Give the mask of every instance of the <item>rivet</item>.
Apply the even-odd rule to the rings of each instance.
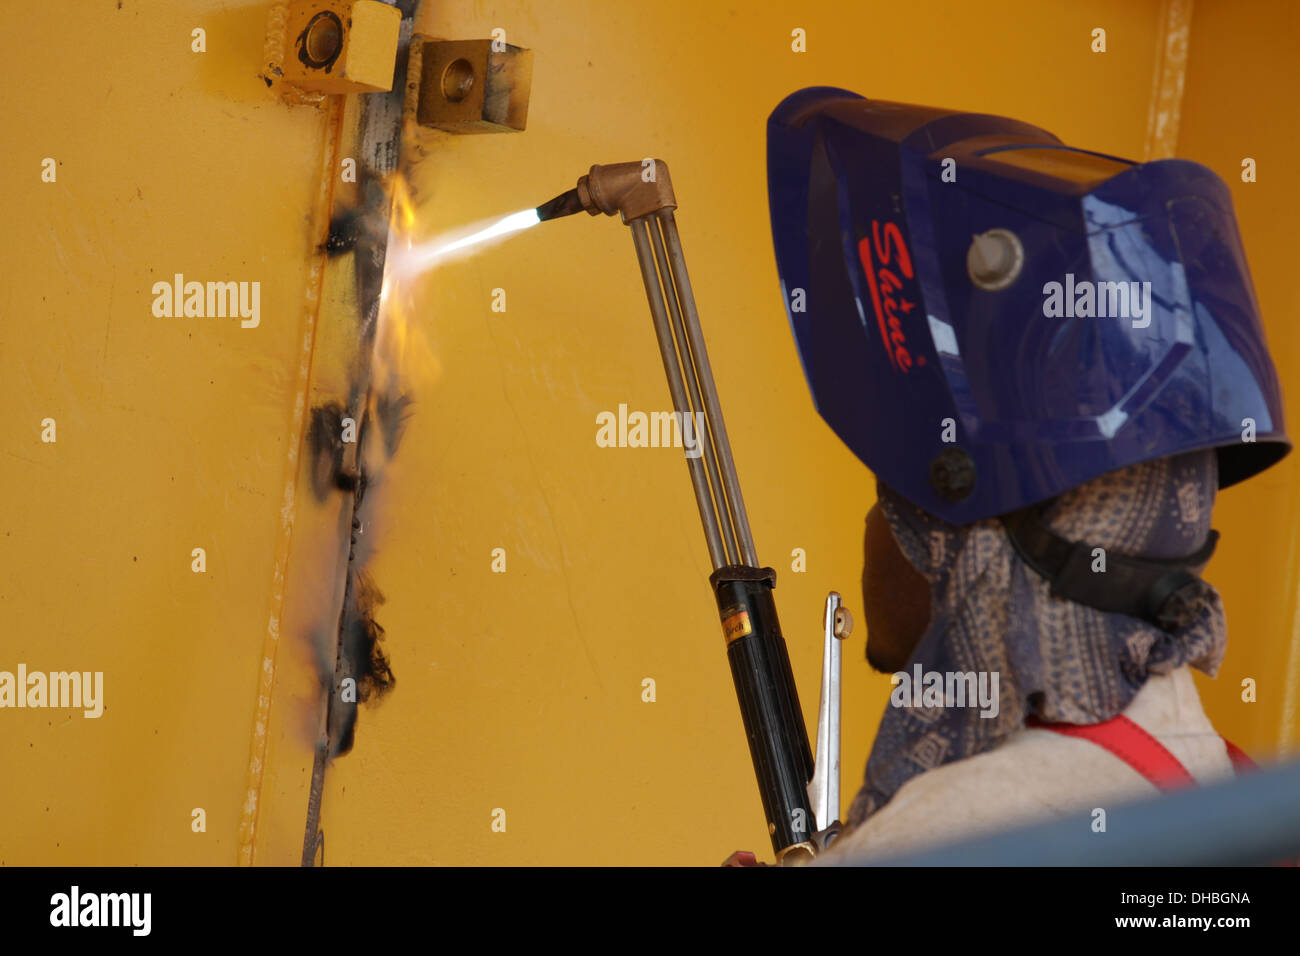
[[[958,501],[969,496],[975,487],[976,473],[974,462],[968,454],[960,449],[949,449],[938,456],[930,464],[929,477],[931,485],[941,497],[951,501]]]
[[[967,269],[969,277],[977,287],[986,291],[996,291],[1007,287],[1018,277],[1024,265],[1024,249],[1017,236],[1007,229],[995,228],[973,237],[967,255]]]

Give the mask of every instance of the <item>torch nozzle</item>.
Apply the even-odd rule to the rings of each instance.
[[[540,205],[536,209],[539,222],[575,214],[584,210],[584,205],[579,195],[578,188],[573,188]]]

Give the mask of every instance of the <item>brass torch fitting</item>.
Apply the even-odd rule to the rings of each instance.
[[[663,160],[648,159],[643,161],[604,165],[593,165],[588,173],[579,179],[576,190],[583,207],[593,216],[602,213],[609,215],[621,214],[624,223],[663,209],[676,208],[676,202],[667,165]]]

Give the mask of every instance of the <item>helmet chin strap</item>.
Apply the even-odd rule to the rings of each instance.
[[[1052,594],[1098,610],[1129,615],[1146,621],[1168,632],[1175,632],[1193,623],[1205,606],[1211,587],[1198,575],[1214,552],[1219,532],[1211,530],[1201,548],[1193,554],[1176,559],[1156,559],[1115,553],[1084,542],[1069,541],[1052,531],[1041,519],[1049,501],[1000,516],[1012,545],[1027,565],[1050,583]],[[1104,570],[1092,570],[1096,551],[1104,552]]]

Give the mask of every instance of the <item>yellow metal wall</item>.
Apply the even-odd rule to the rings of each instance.
[[[1250,0],[1235,4],[1197,3],[1192,23],[1185,94],[1179,137],[1179,155],[1211,166],[1230,186],[1271,349],[1281,378],[1292,437],[1300,425],[1300,334],[1297,330],[1300,296],[1294,277],[1294,225],[1300,217],[1300,189],[1289,167],[1300,145],[1291,93],[1300,83],[1300,10],[1292,3]],[[1300,535],[1299,459],[1293,454],[1265,474],[1223,494],[1216,509],[1216,521],[1224,536],[1208,574],[1222,592],[1228,616],[1228,653],[1218,681],[1198,680],[1206,706],[1219,731],[1251,753],[1269,756],[1280,747],[1295,752],[1300,734]],[[1257,182],[1242,182],[1244,158],[1257,161]],[[1243,702],[1243,680],[1256,682],[1256,702]]]
[[[296,444],[294,407],[310,242],[306,218],[318,198],[317,168],[325,131],[320,113],[279,106],[257,77],[267,20],[264,6],[124,2],[12,4],[0,35],[2,145],[0,169],[7,196],[0,307],[4,519],[0,565],[0,669],[103,671],[107,707],[99,720],[55,710],[0,711],[0,859],[7,863],[233,863],[260,659],[274,588],[273,572],[289,449]],[[155,318],[152,285],[179,273],[196,280],[261,281],[261,325],[244,330],[236,319]],[[206,54],[190,52],[194,28],[206,29]],[[206,548],[207,572],[190,571],[194,548]],[[56,443],[40,441],[44,418],[56,419]],[[45,157],[58,161],[56,182],[41,182]],[[206,811],[206,833],[191,830],[193,809]]]
[[[11,189],[0,319],[7,513],[0,545],[0,668],[104,670],[108,710],[97,722],[52,711],[1,712],[0,862],[236,863],[242,837],[255,863],[298,862],[311,758],[314,676],[304,632],[336,578],[329,514],[303,505],[302,409],[329,394],[321,379],[345,357],[346,296],[320,286],[319,229],[340,113],[280,104],[259,80],[267,4],[125,2],[17,7],[0,39],[5,72],[0,169]],[[415,321],[403,365],[416,401],[401,448],[385,473],[372,567],[398,686],[378,707],[362,710],[355,750],[330,768],[324,796],[325,863],[718,863],[731,849],[769,846],[707,581],[707,555],[679,451],[596,447],[597,412],[668,407],[668,396],[627,228],[582,216],[543,226],[432,273],[412,294]],[[449,38],[485,37],[497,26],[536,55],[527,133],[462,137],[423,132],[409,145],[417,230],[425,235],[533,205],[568,187],[592,164],[661,156],[672,166],[682,234],[761,559],[778,569],[778,601],[807,715],[815,716],[822,598],[832,586],[857,610],[862,526],[873,482],[813,412],[780,302],[767,225],[763,124],[780,97],[801,86],[831,83],[883,98],[1002,113],[1047,127],[1073,144],[1133,157],[1143,153],[1159,20],[1158,3],[809,5],[456,2],[425,4],[416,31]],[[1246,106],[1231,91],[1248,63],[1288,64],[1270,4],[1249,7],[1224,34],[1226,12],[1197,12],[1179,149],[1234,182],[1240,152],[1260,158],[1261,183],[1233,188],[1283,381],[1295,377],[1283,216],[1297,204],[1281,170],[1292,132],[1269,120],[1287,86],[1261,72]],[[1210,572],[1228,600],[1232,643],[1223,681],[1203,684],[1215,723],[1257,753],[1276,747],[1287,693],[1294,702],[1294,472],[1289,464],[1222,503],[1223,547]],[[229,319],[155,319],[149,286],[173,275],[262,281],[262,326],[245,330]],[[845,653],[844,792],[853,793],[889,684],[863,664],[861,627]],[[269,726],[254,726],[267,663],[276,669]],[[1239,674],[1259,677],[1260,703],[1238,704]],[[59,159],[57,184],[39,180],[44,156]],[[39,441],[44,417],[58,419],[58,443]],[[1107,29],[1107,53],[1089,52],[1092,28]],[[193,547],[207,547],[207,573],[190,572]],[[206,54],[189,51],[194,27],[208,30]],[[808,53],[790,52],[792,29],[807,30]],[[791,549],[807,550],[807,573],[790,572]],[[192,808],[207,809],[207,832],[191,831]],[[507,573],[492,573],[492,549],[505,548]],[[657,701],[643,703],[643,679],[656,681]],[[494,289],[505,289],[506,312],[491,311]]]

